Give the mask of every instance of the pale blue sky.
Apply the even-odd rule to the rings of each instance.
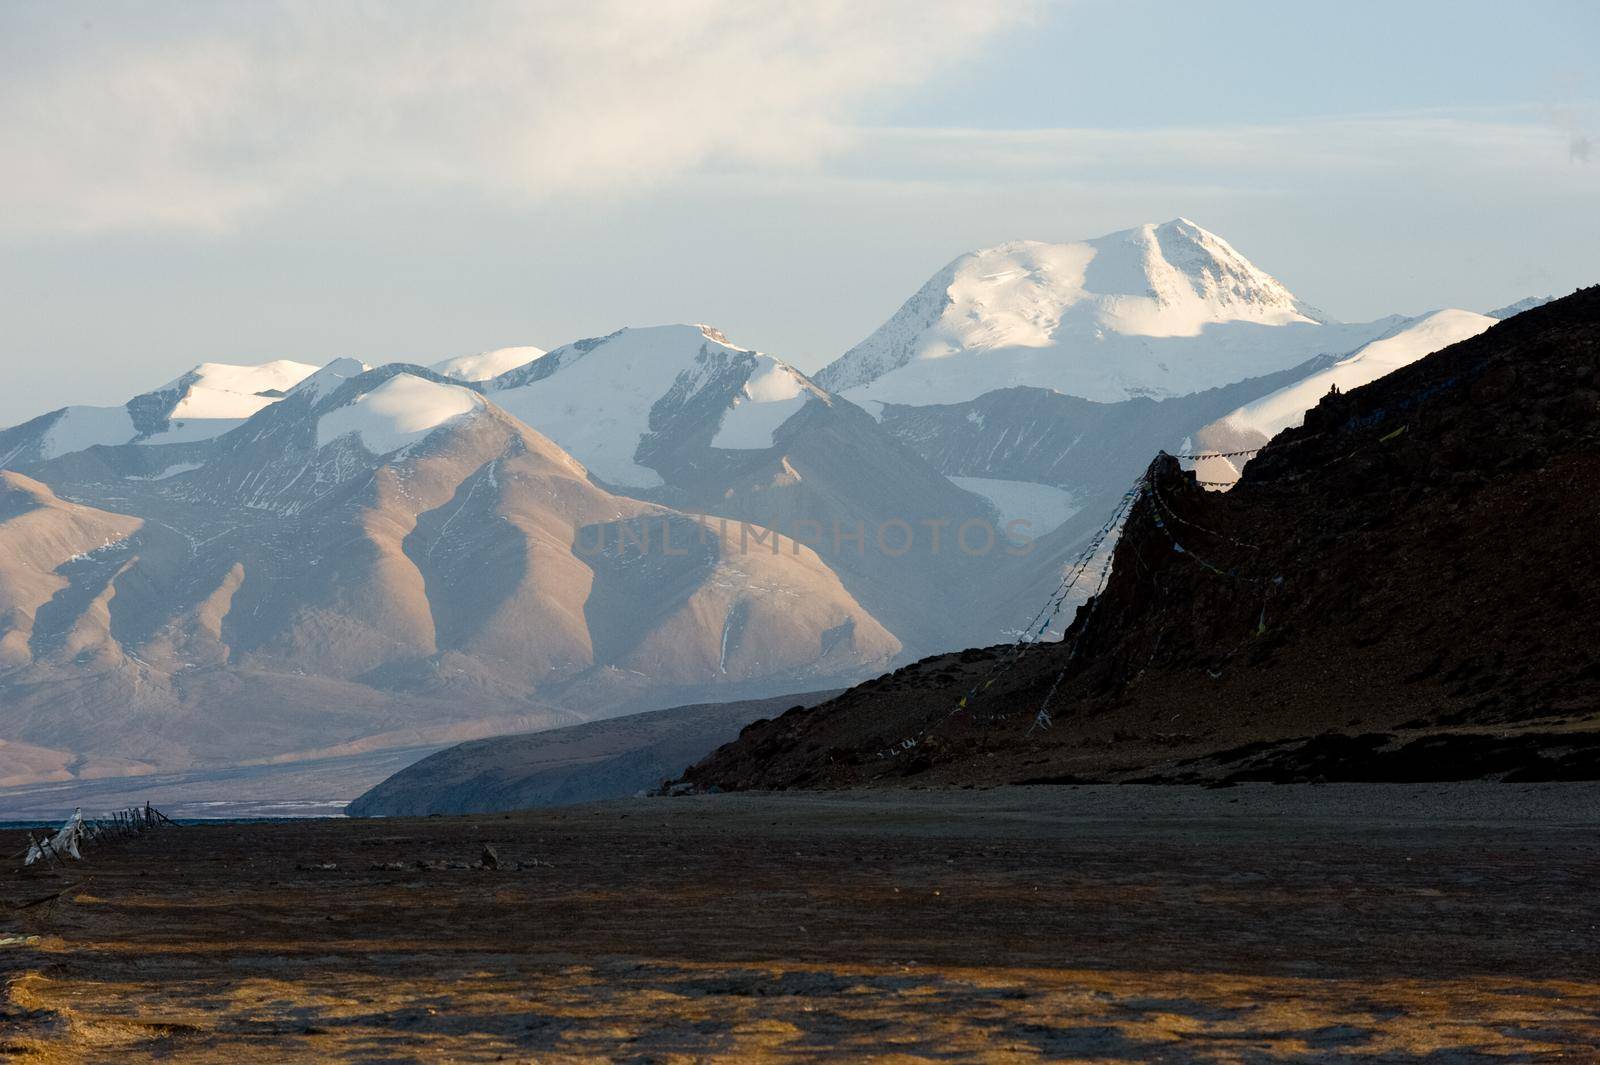
[[[1512,5],[1500,0],[1342,0],[1338,3],[1225,0],[1198,4],[1171,0],[1122,0],[1061,5],[1044,23],[1009,35],[1005,61],[979,64],[934,83],[884,113],[906,123],[1021,128],[1059,126],[1158,128],[1176,123],[1259,122],[1434,108],[1455,110],[1566,102],[1580,89],[1600,95],[1600,6],[1589,0],[1538,0]]]
[[[0,9],[0,141],[0,426],[69,402],[117,403],[202,361],[435,359],[508,344],[554,345],[628,325],[707,320],[736,340],[815,369],[869,333],[942,264],[963,251],[1010,238],[1070,240],[1185,214],[1222,235],[1306,300],[1348,320],[1455,305],[1477,309],[1600,281],[1600,4],[1567,2],[1346,4],[1082,2],[1038,5],[941,0],[766,5],[735,0],[449,5],[412,0],[371,8],[309,4],[8,5]]]

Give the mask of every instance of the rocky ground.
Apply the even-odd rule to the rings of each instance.
[[[0,944],[0,982],[0,1056],[26,1061],[772,1061],[776,1060],[1238,1062],[1454,1062],[1594,1060],[1600,1049],[1600,969],[1593,888],[1600,871],[1600,786],[1584,784],[1030,788],[710,796],[618,802],[512,815],[186,826],[101,848],[69,871],[0,874]],[[0,854],[21,846],[13,832],[0,834]],[[489,845],[499,868],[478,868]]]

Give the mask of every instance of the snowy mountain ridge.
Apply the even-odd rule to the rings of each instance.
[[[722,333],[704,324],[626,328],[610,335],[573,342],[487,383],[486,390],[496,404],[549,436],[602,479],[615,486],[648,489],[663,485],[662,474],[639,461],[640,453],[654,435],[671,431],[685,411],[702,420],[715,418],[717,427],[709,446],[727,449],[761,449],[773,446],[773,434],[812,398],[826,395],[795,369],[775,357],[731,344]]]
[[[158,444],[182,443],[211,439],[239,426],[254,414],[282,398],[286,392],[319,369],[315,365],[277,359],[257,366],[205,362],[163,385],[115,407],[74,405],[55,410],[0,434],[11,439],[8,447],[0,448],[0,468],[24,456],[48,460],[96,446],[113,446],[135,442]]]
[[[1364,385],[1450,345],[1482,333],[1496,323],[1497,318],[1459,309],[1444,309],[1401,321],[1389,332],[1329,366],[1244,405],[1199,430],[1185,450],[1230,451],[1259,447],[1283,430],[1301,425],[1307,411],[1334,387],[1347,391]],[[1240,458],[1212,457],[1200,460],[1196,467],[1197,476],[1217,488],[1237,480],[1246,459]]]
[[[1526,297],[1505,306],[1484,312],[1488,317],[1500,320],[1506,319],[1529,310],[1535,309],[1554,301],[1556,297],[1552,295]]]
[[[530,346],[515,346],[490,350],[470,355],[454,357],[432,364],[429,368],[448,378],[464,382],[478,382],[492,380],[543,357],[547,352],[543,349]]]
[[[883,327],[817,374],[817,382],[832,391],[871,400],[931,402],[971,399],[998,376],[1006,384],[1032,384],[1107,402],[1137,394],[1180,394],[1216,384],[1218,375],[1240,377],[1270,369],[1244,336],[1219,336],[1209,352],[1159,344],[1164,340],[1199,337],[1225,327],[1317,326],[1326,319],[1219,237],[1181,217],[1075,243],[1010,242],[963,255],[936,274]],[[874,383],[897,374],[896,388],[873,389]],[[1250,335],[1261,344],[1269,335],[1256,330]],[[1167,364],[1164,348],[1173,349],[1173,363]]]

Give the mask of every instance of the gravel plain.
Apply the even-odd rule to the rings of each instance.
[[[0,933],[40,937],[0,951],[0,1055],[28,1061],[755,1061],[1438,1062],[1600,1060],[1600,904],[1600,785],[1447,784],[1193,788],[1103,787],[719,795],[624,801],[505,815],[182,826],[102,848],[68,871],[0,874]],[[0,833],[0,854],[21,845],[17,833]],[[14,907],[59,890],[55,905]],[[499,868],[475,868],[491,846]]]

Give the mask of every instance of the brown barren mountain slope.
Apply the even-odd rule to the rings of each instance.
[[[41,610],[48,625],[50,604],[72,583],[60,571],[89,553],[132,535],[142,524],[138,519],[60,500],[46,485],[12,471],[0,471],[0,668],[30,660],[30,642],[47,634],[40,629]],[[75,654],[91,651],[96,636],[104,637],[107,597],[85,593],[73,625],[63,628],[55,641]]]
[[[403,367],[363,374],[328,396],[293,395],[218,440],[206,465],[167,477],[118,477],[109,464],[121,453],[101,448],[74,459],[75,474],[53,468],[72,492],[9,471],[0,475],[0,737],[22,754],[0,772],[7,784],[349,755],[545,728],[645,706],[831,687],[885,667],[902,646],[844,587],[815,551],[761,530],[766,547],[746,549],[747,527],[611,494],[555,444],[468,391]],[[328,437],[327,418],[385,425],[360,405],[407,381],[464,405],[463,412],[406,445],[373,455],[355,432]],[[119,514],[67,502],[66,496],[113,499]]]
[[[1330,396],[1252,461],[1231,493],[1207,492],[1167,457],[1153,464],[1147,489],[1130,513],[1105,593],[1081,610],[1063,642],[1035,648],[1012,667],[991,673],[1009,648],[981,649],[929,659],[857,687],[826,705],[757,724],[688,772],[688,781],[727,788],[1065,780],[1600,778],[1599,568],[1593,540],[1600,518],[1600,287],[1523,314],[1351,393]],[[992,675],[995,682],[964,711],[951,713],[964,693]],[[1059,676],[1049,729],[1034,727],[1035,716]]]

